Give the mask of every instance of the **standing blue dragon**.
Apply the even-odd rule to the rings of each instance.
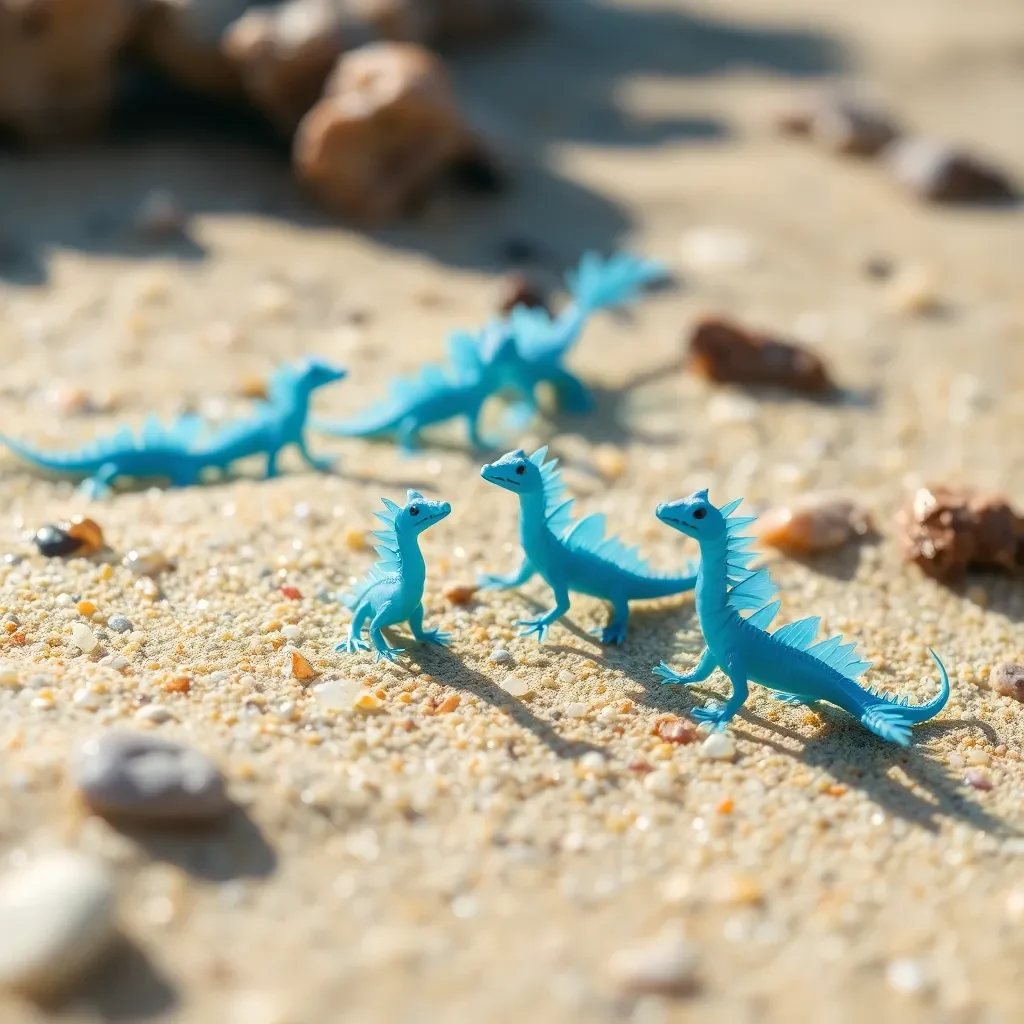
[[[422,601],[426,571],[418,540],[421,533],[450,514],[451,507],[448,502],[427,499],[414,490],[408,490],[406,504],[401,506],[387,499],[382,499],[387,512],[375,514],[387,527],[373,534],[377,540],[376,551],[381,557],[353,594],[342,600],[354,611],[347,638],[336,645],[335,650],[353,653],[370,647],[360,636],[368,621],[370,638],[376,651],[376,660],[383,658],[393,662],[405,650],[389,646],[381,630],[408,620],[415,639],[424,643],[446,645],[451,635],[435,630],[424,630]]]
[[[575,522],[572,517],[573,499],[565,499],[565,488],[555,460],[545,462],[546,446],[527,457],[522,450],[511,451],[497,461],[481,468],[482,478],[517,495],[520,502],[520,535],[525,557],[519,570],[507,577],[483,576],[480,581],[483,588],[502,589],[520,586],[538,572],[555,593],[556,607],[535,620],[519,620],[515,624],[526,627],[521,635],[535,634],[543,642],[550,626],[570,610],[570,590],[611,602],[613,609],[611,621],[599,633],[604,643],[622,644],[626,636],[630,600],[660,598],[693,589],[696,567],[690,564],[682,575],[657,575],[635,549],[627,547],[615,537],[604,538],[605,515],[595,513]]]
[[[83,490],[95,497],[106,496],[117,478],[164,479],[174,486],[189,486],[199,483],[205,470],[226,471],[233,462],[255,455],[266,455],[266,477],[277,476],[277,455],[287,445],[295,445],[306,463],[317,470],[325,470],[331,463],[313,457],[304,441],[311,395],[316,389],[346,377],[346,371],[320,359],[309,358],[279,368],[269,379],[267,401],[259,403],[252,416],[213,431],[197,415],[184,415],[166,426],[151,416],[137,434],[127,427],[72,452],[45,453],[18,440],[0,435],[0,443],[36,468],[55,475],[83,481]]]
[[[730,516],[742,502],[740,498],[718,509],[710,503],[706,489],[679,500],[657,506],[657,519],[699,542],[701,559],[695,590],[697,612],[706,645],[694,670],[679,675],[663,663],[653,670],[665,684],[693,684],[705,681],[718,666],[729,677],[734,691],[721,708],[693,710],[693,717],[718,729],[724,728],[748,698],[748,680],[773,689],[775,698],[786,703],[812,705],[821,699],[840,707],[881,738],[904,746],[909,745],[912,726],[938,715],[950,696],[947,672],[935,652],[928,649],[938,667],[941,679],[940,693],[922,706],[909,705],[906,698],[890,698],[873,689],[860,686],[856,680],[871,664],[858,658],[854,643],[843,644],[839,635],[814,643],[821,619],[813,616],[782,626],[773,633],[766,632],[782,603],[772,599],[777,590],[767,569],[750,570],[754,539],[741,533],[755,519]],[[752,610],[753,614],[744,619],[739,613]]]
[[[665,269],[659,264],[621,253],[603,262],[594,252],[585,254],[576,272],[567,275],[567,284],[574,300],[555,318],[545,311],[517,305],[508,317],[495,319],[478,332],[455,331],[448,338],[448,365],[428,364],[416,376],[399,378],[391,384],[388,396],[349,421],[318,421],[315,428],[336,436],[393,437],[405,452],[415,448],[421,430],[454,418],[466,419],[471,446],[485,448],[479,432],[479,418],[486,399],[501,392],[512,392],[520,398],[513,419],[519,425],[536,411],[536,385],[546,382],[552,385],[563,408],[576,414],[591,410],[594,400],[583,383],[561,365],[563,360],[578,339],[590,315],[597,310],[618,306],[635,297],[643,287],[665,276]]]

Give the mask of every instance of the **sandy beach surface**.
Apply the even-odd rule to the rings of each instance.
[[[658,686],[652,666],[692,667],[702,645],[691,596],[636,606],[625,646],[604,649],[590,634],[607,609],[580,596],[543,645],[516,636],[511,621],[552,603],[542,582],[452,607],[442,589],[518,564],[515,499],[479,479],[482,457],[447,429],[411,458],[389,445],[314,436],[315,452],[338,459],[334,473],[312,474],[289,452],[280,479],[263,481],[256,463],[232,481],[177,491],[134,491],[95,504],[3,457],[0,552],[23,556],[0,564],[0,662],[0,861],[12,869],[55,847],[76,846],[115,868],[124,936],[117,953],[54,1009],[0,995],[4,1022],[174,1020],[198,1024],[565,1021],[1018,1021],[1024,953],[1024,707],[987,686],[995,663],[1024,660],[1024,583],[990,574],[948,589],[901,562],[893,516],[916,484],[935,480],[997,489],[1024,505],[1024,216],[1019,209],[945,210],[914,200],[874,162],[839,158],[773,132],[773,114],[796,89],[821,77],[865,80],[904,124],[965,145],[1024,178],[1024,56],[1018,0],[828,3],[563,2],[534,34],[455,61],[456,83],[511,151],[517,186],[501,199],[438,199],[415,225],[367,235],[337,227],[311,211],[276,158],[240,142],[151,140],[0,162],[2,431],[63,448],[155,411],[243,412],[242,384],[301,354],[315,352],[348,366],[350,377],[317,396],[317,413],[340,416],[365,406],[394,375],[443,356],[446,331],[486,320],[510,239],[531,242],[548,285],[586,249],[627,248],[670,263],[680,280],[619,317],[595,315],[570,362],[600,396],[595,417],[548,416],[496,449],[551,444],[582,513],[606,511],[610,527],[662,566],[681,565],[696,547],[654,520],[654,505],[707,485],[717,505],[743,495],[752,514],[809,490],[842,489],[871,509],[879,537],[808,562],[769,555],[786,621],[815,613],[875,662],[866,679],[922,702],[937,691],[930,645],[950,669],[952,699],[906,751],[875,739],[837,709],[781,706],[758,687],[730,729],[734,759],[710,760],[697,743],[665,743],[657,725],[728,691],[720,673],[695,690]],[[221,765],[238,807],[212,831],[118,827],[82,810],[65,767],[80,741],[119,726],[187,741]],[[400,499],[408,486],[452,502],[452,516],[425,535],[427,623],[455,633],[449,649],[408,647],[398,665],[333,652],[349,620],[337,598],[375,557],[361,542],[383,495]],[[707,311],[807,342],[827,361],[845,396],[828,403],[714,387],[680,368],[686,332]],[[189,244],[166,249],[133,238],[131,217],[152,187],[169,188],[192,216]],[[111,558],[42,558],[30,541],[35,529],[79,512],[102,524]],[[927,273],[937,309],[921,314],[864,270],[871,258]],[[133,624],[83,656],[71,642],[82,599]],[[151,583],[121,565],[122,555],[146,547],[175,563]],[[67,411],[69,387],[112,405],[92,414]],[[305,682],[289,671],[294,646],[319,675]],[[679,994],[652,991],[671,979],[690,981]],[[972,766],[991,789],[963,782]]]

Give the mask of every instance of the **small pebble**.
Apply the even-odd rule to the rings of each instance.
[[[514,676],[509,676],[500,683],[501,687],[512,696],[519,698],[526,696],[532,691],[531,685],[524,680]]]
[[[302,596],[301,591],[297,588],[293,586],[289,586],[285,585],[280,588],[282,595],[292,600],[301,600]]]
[[[182,235],[187,228],[188,216],[184,209],[173,194],[163,189],[154,189],[147,194],[135,215],[134,226],[137,233],[145,238],[153,240],[172,238]]]
[[[448,602],[456,606],[464,606],[470,603],[478,590],[476,586],[468,584],[456,584],[448,584],[443,591],[443,595]]]
[[[380,710],[383,705],[383,701],[373,693],[364,693],[356,699],[353,706],[357,709],[366,712],[370,712]]]
[[[135,718],[143,721],[149,721],[156,724],[160,724],[175,718],[171,711],[162,705],[156,704],[147,704],[138,710],[135,715]]]
[[[114,631],[118,633],[124,633],[131,632],[134,628],[132,621],[123,615],[112,615],[107,622],[107,626]]]
[[[609,971],[616,986],[624,992],[636,995],[680,995],[689,993],[695,988],[698,959],[695,948],[685,939],[678,928],[666,926],[657,937],[640,945],[619,950],[609,960]]]
[[[993,783],[987,770],[982,768],[973,767],[967,769],[964,774],[964,781],[973,788],[983,791],[991,790],[993,787]]]
[[[461,697],[457,694],[450,694],[442,703],[435,708],[435,714],[446,714],[454,711],[460,705]]]
[[[1024,663],[998,663],[992,670],[990,676],[990,685],[998,693],[1012,698],[1018,701],[1024,701]]]
[[[298,650],[292,650],[288,652],[288,667],[291,675],[296,679],[302,681],[307,681],[315,678],[317,674],[306,658]]]
[[[511,662],[512,656],[508,650],[501,648],[495,648],[491,653],[489,657],[490,661],[497,664],[503,664]]]
[[[735,755],[735,743],[726,732],[714,732],[709,734],[701,746],[701,754],[706,758],[716,760],[731,760]]]
[[[71,763],[70,774],[89,806],[99,814],[155,820],[195,821],[208,820],[224,815],[230,805],[223,777],[214,763],[202,753],[180,743],[146,734],[110,732],[82,744]]]
[[[742,269],[753,263],[756,257],[756,249],[752,238],[744,232],[724,226],[706,226],[691,230],[683,236],[680,245],[680,254],[685,265],[692,270],[710,271]]]
[[[971,154],[941,141],[924,138],[907,138],[893,144],[886,152],[886,162],[895,179],[920,197],[929,201],[954,203],[988,201],[1000,202],[1015,198],[1017,190],[1005,174]]]
[[[657,796],[665,797],[669,796],[674,792],[676,781],[675,775],[667,769],[657,769],[646,774],[644,778],[644,787],[650,792]]]
[[[47,557],[57,557],[69,555],[79,550],[83,543],[79,538],[72,536],[57,526],[48,524],[40,528],[34,536],[34,541],[41,554]]]
[[[98,641],[88,626],[82,623],[74,622],[71,626],[71,643],[79,648],[83,653],[87,654],[94,650],[98,645]]]
[[[667,743],[687,744],[695,741],[698,737],[698,732],[693,724],[680,719],[661,720],[655,727],[656,734]]]
[[[940,307],[939,293],[933,272],[925,266],[918,264],[910,264],[895,273],[885,288],[884,299],[889,308],[896,312],[916,315],[932,313]]]
[[[116,889],[112,872],[102,863],[74,851],[56,851],[39,856],[27,866],[0,877],[0,987],[17,990],[33,997],[48,997],[65,988],[86,972],[106,951],[116,932]]]
[[[622,449],[612,445],[599,445],[594,449],[593,456],[594,465],[605,480],[614,482],[624,475],[628,467],[628,460]]]
[[[887,982],[892,989],[902,994],[913,995],[921,992],[927,987],[927,980],[923,967],[919,961],[911,959],[899,959],[891,962],[888,966],[886,972]]]
[[[79,515],[72,518],[69,522],[62,524],[62,529],[70,536],[80,540],[79,554],[90,554],[105,548],[104,536],[101,527],[93,519]]]
[[[21,686],[21,679],[15,666],[9,665],[0,665],[0,687],[16,688]]]
[[[564,713],[567,718],[580,719],[585,717],[588,711],[587,705],[580,702],[573,702],[565,706]]]
[[[142,576],[154,576],[172,567],[171,563],[165,555],[158,551],[147,549],[132,549],[123,557],[123,565],[133,573]]]
[[[870,514],[854,501],[836,495],[809,493],[796,499],[788,505],[770,510],[760,517],[757,528],[759,537],[765,544],[790,553],[812,554],[839,548],[855,537],[866,535],[872,527]]]
[[[344,710],[352,708],[355,702],[363,691],[362,685],[354,680],[329,680],[315,686],[313,690],[315,698],[319,706],[328,710]]]

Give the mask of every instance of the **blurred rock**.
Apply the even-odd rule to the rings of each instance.
[[[969,568],[1001,569],[1013,572],[1024,570],[1024,521],[1002,497],[943,486],[926,486],[916,491],[909,505],[898,514],[901,546],[906,560],[916,562],[928,576],[947,582],[958,582]]]
[[[238,72],[251,99],[285,131],[291,132],[322,95],[326,81],[341,54],[375,41],[409,42],[430,45],[476,40],[512,26],[524,18],[525,0],[320,0],[289,0],[279,5],[254,7],[231,26],[224,36],[224,52]]]
[[[886,153],[886,162],[895,179],[921,197],[930,201],[950,203],[1011,200],[1017,195],[1017,190],[1005,174],[970,154],[940,141],[924,138],[908,138],[893,144]]]
[[[0,0],[0,126],[10,130],[19,140],[34,144],[64,143],[90,137],[103,127],[114,89],[114,57],[129,35],[134,9],[133,0]]]
[[[480,149],[457,104],[446,70],[439,59],[415,44],[376,43],[343,55],[328,81],[322,98],[303,119],[295,136],[293,154],[297,175],[327,208],[351,220],[366,223],[380,223],[398,219],[431,189],[456,162],[472,158]]]
[[[799,392],[821,393],[832,390],[834,386],[824,365],[818,356],[797,345],[752,332],[724,319],[709,316],[697,323],[689,343],[688,363],[693,371],[713,381],[739,384],[776,386]]]
[[[758,534],[762,542],[783,551],[800,555],[816,554],[841,547],[854,538],[866,535],[873,528],[869,513],[854,500],[838,495],[822,493],[808,493],[798,497],[787,505],[770,509],[761,516],[758,525]]]
[[[811,137],[820,146],[837,154],[873,157],[899,136],[899,129],[883,110],[861,98],[840,92],[828,91],[800,101],[778,119],[778,127],[784,133]]]
[[[239,99],[243,92],[238,72],[223,50],[222,39],[227,29],[253,5],[254,0],[144,0],[134,38],[135,47],[143,57],[159,67],[182,86],[196,92],[226,99]]]

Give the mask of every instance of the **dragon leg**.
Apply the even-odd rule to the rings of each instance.
[[[676,673],[664,662],[660,664],[653,670],[654,674],[660,677],[663,685],[672,684],[689,685],[703,682],[708,679],[717,666],[709,648],[705,647],[702,652],[698,663],[691,672],[683,674]]]
[[[279,473],[277,462],[280,451],[280,448],[271,448],[267,450],[266,463],[266,479],[271,479],[277,477]]]
[[[729,672],[730,679],[733,689],[732,694],[723,706],[714,708],[696,708],[691,711],[691,715],[695,720],[709,724],[714,732],[722,730],[735,715],[745,702],[749,694],[748,682],[745,672],[734,667]]]
[[[311,453],[304,437],[300,434],[295,443],[301,457],[308,467],[319,472],[326,472],[331,470],[334,465],[334,460],[329,458],[318,458]]]
[[[600,635],[602,642],[608,644],[622,644],[625,640],[629,616],[629,609],[628,600],[620,595],[614,595],[611,599],[613,610],[612,616],[607,626],[602,629],[594,630],[595,634]]]
[[[335,646],[335,651],[353,653],[364,650],[368,650],[370,645],[361,639],[363,627],[372,614],[372,607],[367,600],[358,605],[354,611],[353,618],[349,628],[348,637]]]
[[[513,624],[526,627],[520,632],[521,637],[536,634],[539,642],[543,642],[550,626],[568,612],[570,608],[568,589],[562,584],[552,585],[556,599],[556,606],[548,612],[538,618],[530,620],[515,620]]]
[[[111,485],[119,474],[119,468],[116,463],[110,462],[102,464],[93,476],[84,480],[80,486],[82,495],[92,500],[104,499],[111,495]]]
[[[370,637],[377,654],[376,660],[383,658],[392,662],[397,659],[397,655],[404,653],[404,649],[395,648],[390,646],[385,639],[382,632],[383,627],[392,623],[388,613],[390,609],[390,601],[379,610],[370,623]]]
[[[415,417],[408,416],[401,420],[396,429],[396,443],[404,454],[413,454],[419,446],[417,437],[419,425]]]
[[[535,570],[528,558],[524,558],[523,562],[518,570],[506,576],[502,576],[482,574],[478,577],[478,585],[483,589],[511,589],[525,584],[534,574]]]
[[[434,629],[424,631],[423,626],[424,611],[421,603],[413,611],[408,620],[415,639],[420,642],[444,646],[449,642],[452,634]]]
[[[592,411],[596,403],[592,393],[580,379],[562,368],[553,372],[549,379],[556,392],[559,405],[566,412],[573,414],[582,414]]]

